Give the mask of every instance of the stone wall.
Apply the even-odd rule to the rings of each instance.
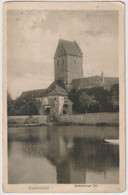
[[[86,113],[88,114],[70,115],[62,115],[58,116],[58,124],[63,125],[68,124],[66,125],[70,124],[87,125],[119,125],[119,113]],[[21,125],[29,124],[38,125],[48,125],[49,121],[48,116],[44,115],[38,115],[36,116],[9,116],[8,119],[8,124],[11,125],[15,124],[18,125],[18,124]]]
[[[37,115],[35,116],[8,116],[8,124],[11,124],[9,125],[14,124],[39,124],[37,125],[47,124],[47,116],[45,115]]]
[[[83,57],[76,56],[70,55],[65,55],[65,53],[61,55],[60,55],[56,58],[54,60],[54,76],[55,80],[61,80],[64,82],[66,89],[67,87],[67,90],[70,85],[73,79],[82,78],[83,78]],[[60,50],[63,49],[62,47]]]
[[[72,80],[75,79],[83,78],[83,59],[82,57],[67,55],[67,83],[68,85],[71,84]]]
[[[58,121],[63,124],[66,123],[83,124],[91,125],[102,124],[118,125],[119,123],[119,113],[88,113],[86,114],[71,115],[67,115],[59,116]]]
[[[55,80],[61,80],[65,83],[66,83],[67,75],[67,71],[66,73],[67,67],[67,57],[65,56],[61,57],[59,57],[55,59],[54,60],[54,76]]]

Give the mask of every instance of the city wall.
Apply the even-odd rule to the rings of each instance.
[[[94,125],[118,125],[119,123],[119,113],[88,113],[86,114],[71,115],[67,115],[59,116],[59,120],[58,118],[59,123],[65,123],[69,124],[67,123],[77,124]]]
[[[67,115],[63,115],[59,116],[55,124],[58,125],[119,125],[119,113],[89,113],[85,114]],[[19,126],[30,125],[34,126],[43,125],[47,125],[51,124],[51,123],[46,115],[38,115],[36,116],[9,116],[8,118],[8,122],[9,126]]]
[[[24,126],[28,125],[35,126],[46,125],[48,124],[47,117],[46,115],[36,115],[34,116],[8,116],[8,125],[11,126]]]

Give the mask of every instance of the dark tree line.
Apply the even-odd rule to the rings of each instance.
[[[32,99],[27,99],[27,98],[25,99],[20,97],[15,100],[12,100],[12,99],[8,91],[7,93],[7,109],[8,115],[30,115],[28,116],[34,115],[38,115],[39,113],[39,108],[38,110],[39,106],[40,106],[38,102],[35,102],[35,100],[31,98]]]
[[[88,113],[105,112],[118,112],[119,110],[119,85],[113,85],[113,87],[109,91],[102,88],[93,88],[76,91],[74,89],[70,91],[69,98],[73,103],[73,112],[76,113],[85,113],[90,112]],[[38,115],[39,113],[39,109],[41,105],[41,103],[40,101],[36,101],[32,98],[24,98],[21,96],[15,100],[12,100],[11,96],[10,95],[8,91],[7,93],[7,107],[8,115]]]
[[[76,113],[99,112],[118,112],[119,110],[119,86],[118,84],[116,85],[112,85],[114,86],[110,89],[112,90],[106,90],[101,87],[102,88],[95,88],[85,89],[77,91],[76,91],[73,89],[70,93],[69,97],[70,99],[73,103],[73,111]]]

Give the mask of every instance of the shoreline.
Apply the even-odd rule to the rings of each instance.
[[[86,114],[82,114],[66,115],[62,115],[58,116],[54,121],[52,118],[48,118],[51,116],[43,115],[25,116],[8,116],[8,127],[27,127],[46,126],[119,126],[119,113],[88,113]]]
[[[120,123],[98,123],[94,124],[86,123],[48,123],[46,124],[8,124],[8,128],[15,127],[34,127],[49,126],[117,126],[118,128],[119,124]]]

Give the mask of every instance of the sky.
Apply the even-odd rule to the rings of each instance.
[[[105,76],[114,76],[118,77],[119,71],[118,48],[119,30],[118,11],[104,11],[100,10],[96,11],[65,11],[29,10],[8,10],[7,17],[7,86],[12,98],[15,99],[24,91],[38,89],[42,89],[48,87],[54,79],[54,56],[55,52],[59,39],[63,39],[67,40],[72,41],[76,40],[80,47],[83,53],[83,61],[84,77],[92,76],[97,75],[101,75],[102,70]]]

